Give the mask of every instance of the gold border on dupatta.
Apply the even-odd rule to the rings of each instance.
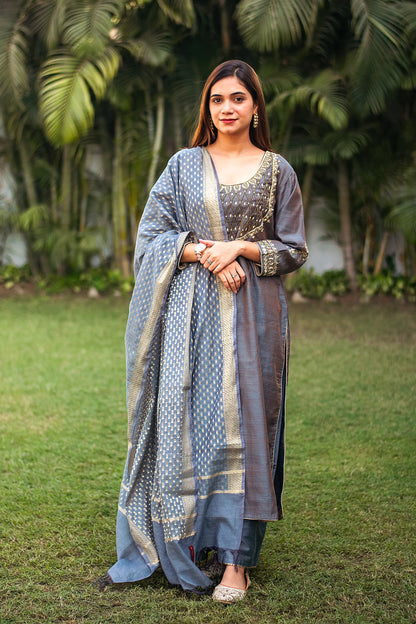
[[[244,471],[243,460],[242,438],[240,428],[240,420],[238,408],[238,396],[236,376],[236,367],[234,347],[234,297],[223,285],[221,281],[217,276],[217,284],[220,308],[221,330],[223,354],[223,397],[225,428],[227,444],[228,486],[227,493],[242,493],[244,486],[243,475]],[[224,240],[224,233],[219,202],[218,185],[211,158],[206,148],[201,148],[203,156],[204,202],[212,236],[214,240]]]

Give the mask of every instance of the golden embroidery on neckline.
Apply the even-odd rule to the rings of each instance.
[[[265,151],[261,160],[258,168],[256,172],[247,180],[243,182],[234,184],[229,184],[219,183],[220,188],[223,188],[229,191],[238,192],[241,188],[246,189],[254,183],[260,181],[263,175],[267,168],[270,164],[270,158],[273,154],[269,151]]]
[[[265,211],[262,215],[256,215],[258,219],[257,225],[248,231],[237,237],[233,240],[246,240],[253,237],[256,234],[264,229],[264,224],[270,221],[273,214],[275,204],[276,196],[277,179],[280,172],[279,167],[280,159],[279,155],[272,152],[265,152],[262,163],[256,173],[246,182],[234,185],[226,185],[220,184],[220,191],[223,191],[229,195],[236,194],[241,190],[245,190],[258,184],[262,181],[267,170],[270,166],[272,167],[270,188],[267,207]]]

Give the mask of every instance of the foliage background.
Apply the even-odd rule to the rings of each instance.
[[[96,263],[118,269],[124,278],[129,276],[136,231],[148,190],[173,151],[188,145],[194,127],[202,84],[214,65],[230,57],[242,58],[257,68],[265,89],[273,146],[294,164],[301,182],[306,215],[315,197],[325,199],[327,232],[341,242],[349,287],[357,288],[357,271],[365,275],[380,274],[390,231],[402,231],[406,241],[404,264],[407,275],[415,274],[416,209],[415,166],[416,4],[403,0],[297,0],[289,3],[273,0],[3,0],[0,28],[0,105],[5,131],[1,155],[13,173],[16,188],[12,202],[3,199],[0,215],[3,244],[8,233],[17,230],[25,235],[31,272],[36,276],[77,273]]]

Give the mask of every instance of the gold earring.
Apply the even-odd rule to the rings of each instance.
[[[258,114],[256,111],[253,116],[253,128],[257,128],[259,120]]]
[[[214,133],[214,126],[211,116],[209,119],[209,124],[211,132]]]

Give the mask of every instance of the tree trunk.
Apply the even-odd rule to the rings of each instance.
[[[149,170],[147,181],[147,189],[149,192],[155,182],[157,167],[159,159],[162,142],[164,125],[164,98],[162,81],[158,77],[157,113],[156,129],[152,153],[152,159]]]
[[[220,11],[221,29],[221,37],[222,47],[225,57],[229,54],[231,44],[231,40],[229,24],[229,18],[227,8],[227,0],[219,0]]]
[[[385,255],[387,245],[390,233],[388,231],[384,231],[383,235],[376,261],[374,269],[374,276],[378,275],[381,271]]]
[[[129,191],[128,204],[128,211],[130,226],[130,232],[131,244],[133,249],[137,234],[138,208],[139,197],[137,181],[135,179],[130,185]]]
[[[124,196],[123,183],[122,150],[122,132],[121,117],[117,115],[115,121],[114,152],[113,156],[112,203],[113,240],[114,260],[115,267],[120,271],[123,277],[128,277],[129,273],[129,262],[127,252],[127,232],[126,205]]]
[[[411,276],[416,274],[416,250],[414,245],[409,242],[405,242],[404,259],[403,263],[404,267],[405,275]]]
[[[342,159],[338,163],[338,199],[341,222],[341,241],[345,268],[349,282],[350,287],[353,291],[357,290],[357,279],[354,258],[352,240],[352,233],[350,208],[349,178],[347,161]]]
[[[129,248],[133,250],[137,234],[138,211],[140,191],[142,185],[139,182],[136,167],[136,163],[131,159],[127,165],[128,169],[126,176],[128,180],[125,185],[126,191],[127,210],[129,223]]]
[[[284,115],[284,119],[283,119],[279,129],[279,133],[276,142],[278,151],[283,154],[287,151],[287,148],[290,141],[293,123],[293,116],[292,112],[288,112]]]
[[[28,207],[38,205],[38,199],[35,184],[33,178],[30,161],[23,139],[19,139],[17,143],[22,170],[23,179],[25,188],[25,191],[28,203]]]
[[[80,187],[79,172],[75,168],[75,163],[76,162],[72,161],[72,168],[71,175],[72,173],[71,188],[71,220],[73,229],[78,229],[80,215],[79,214],[79,205]]]
[[[51,208],[51,217],[53,225],[57,225],[58,221],[58,195],[56,179],[53,177],[51,180],[50,194]]]
[[[62,163],[61,182],[60,205],[61,210],[60,221],[64,230],[69,230],[71,225],[71,209],[72,203],[71,199],[72,193],[71,185],[72,179],[72,162],[71,158],[72,154],[72,149],[71,145],[65,145],[62,150]]]
[[[369,272],[369,268],[370,254],[372,234],[373,228],[373,223],[369,222],[366,227],[364,245],[363,249],[362,264],[362,268],[364,276],[368,276]]]
[[[173,118],[172,121],[173,127],[174,149],[175,152],[180,150],[183,147],[182,132],[183,119],[181,115],[178,104],[176,100],[172,103]]]
[[[147,113],[147,120],[148,132],[149,142],[153,145],[155,132],[152,108],[152,104],[149,90],[146,89],[144,93],[145,94],[145,98]]]
[[[81,193],[79,215],[79,227],[78,225],[79,232],[84,232],[86,227],[87,214],[88,194],[88,185],[83,169],[80,172],[80,183]]]
[[[314,165],[310,164],[307,164],[302,186],[302,198],[304,213],[304,220],[306,225],[309,207],[310,203],[312,187],[313,178],[314,170]]]

